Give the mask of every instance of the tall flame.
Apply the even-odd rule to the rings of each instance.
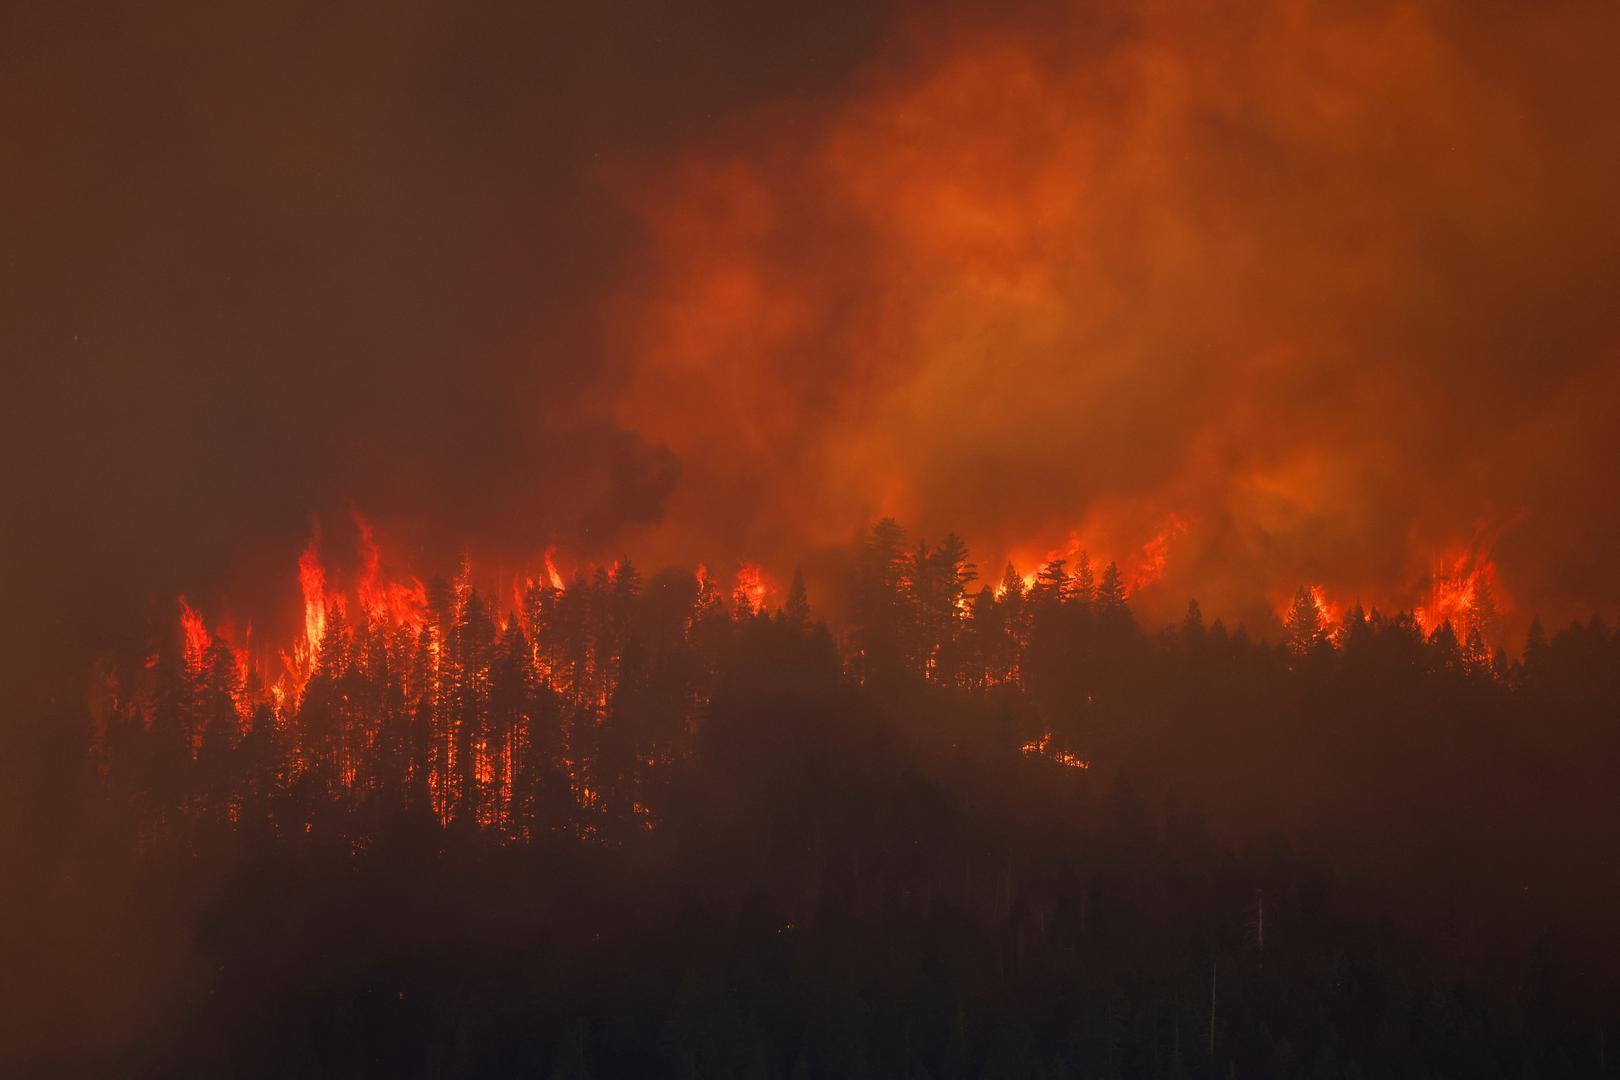
[[[299,560],[298,571],[304,606],[304,654],[311,659],[315,656],[325,633],[327,614],[325,570],[319,555],[319,531],[317,527]]]
[[[758,565],[743,562],[737,571],[733,597],[734,603],[740,613],[756,613],[763,610],[768,596],[776,590]]]
[[[370,523],[358,514],[354,514],[354,520],[359,532],[358,548],[361,559],[361,577],[357,587],[357,594],[362,608],[373,622],[397,627],[404,626],[418,632],[426,619],[426,591],[421,581],[413,577],[398,581],[384,579],[381,567],[381,554]]]
[[[1489,548],[1472,544],[1464,548],[1450,552],[1435,560],[1428,587],[1422,601],[1413,612],[1426,633],[1431,633],[1448,621],[1460,635],[1477,628],[1484,635],[1489,635],[1495,618],[1501,612],[1503,602],[1496,585],[1497,573],[1495,563],[1489,558]]]
[[[187,669],[196,670],[202,667],[211,639],[210,633],[201,615],[189,605],[185,597],[181,596],[177,599],[181,609],[180,622],[182,633],[183,659]]]

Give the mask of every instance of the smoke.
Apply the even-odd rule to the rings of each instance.
[[[682,470],[671,450],[589,405],[615,368],[603,351],[599,306],[641,240],[633,215],[600,180],[600,162],[626,155],[674,155],[720,117],[780,94],[833,94],[882,33],[883,21],[730,4],[690,10],[661,5],[422,4],[372,17],[299,3],[253,11],[185,1],[86,13],[29,5],[6,13],[0,115],[7,145],[0,269],[0,344],[11,378],[0,445],[15,474],[0,571],[9,619],[2,653],[21,685],[78,695],[76,669],[102,648],[135,646],[149,621],[172,618],[176,593],[243,621],[297,616],[292,567],[315,517],[333,526],[360,509],[423,575],[452,569],[462,551],[532,554],[557,541],[588,551],[611,546],[628,525],[658,520]]]
[[[1613,8],[1279,3],[1246,7],[1136,4],[840,13],[826,10],[418,6],[380,23],[295,4],[260,13],[163,3],[74,24],[46,8],[13,15],[0,80],[0,117],[12,143],[0,317],[13,376],[3,450],[19,474],[3,564],[12,620],[4,653],[32,682],[78,686],[55,669],[134,636],[181,591],[211,614],[297,616],[291,568],[315,514],[330,524],[359,509],[419,574],[449,569],[462,551],[517,560],[557,543],[583,557],[759,562],[784,581],[799,560],[816,574],[865,522],[891,513],[932,539],[952,528],[968,537],[988,575],[1075,546],[1126,564],[1165,560],[1138,600],[1150,620],[1198,595],[1207,611],[1259,626],[1300,582],[1386,606],[1412,605],[1438,553],[1511,520],[1494,553],[1512,613],[1563,617],[1616,607],[1615,336],[1606,311],[1620,225],[1609,207],[1620,174]]]
[[[1258,625],[1302,582],[1388,608],[1412,606],[1439,553],[1511,522],[1496,553],[1511,609],[1578,615],[1585,604],[1613,608],[1620,582],[1604,556],[1616,537],[1615,464],[1612,405],[1620,378],[1602,283],[1615,267],[1619,222],[1603,208],[1619,174],[1612,8],[1504,9],[1282,3],[1255,7],[1132,5],[915,27],[840,100],[806,108],[772,102],[627,191],[650,236],[633,283],[610,302],[628,374],[603,405],[620,424],[672,449],[686,470],[670,513],[709,546],[729,543],[778,556],[842,542],[872,517],[892,513],[934,538],[950,527],[968,535],[993,573],[1006,556],[1024,567],[1075,544],[1125,564],[1176,521],[1191,524],[1164,543],[1165,575],[1142,599],[1161,618],[1197,594],[1208,609]]]

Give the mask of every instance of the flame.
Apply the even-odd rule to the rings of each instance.
[[[253,628],[224,619],[212,628],[184,596],[178,598],[180,641],[186,676],[214,702],[219,679],[226,684],[243,722],[265,701],[273,704],[273,719],[289,741],[281,783],[325,762],[334,786],[364,795],[367,783],[363,762],[383,723],[397,722],[397,707],[379,712],[349,696],[347,674],[375,678],[374,660],[423,719],[431,745],[416,772],[441,823],[451,822],[472,795],[478,825],[519,836],[514,778],[526,751],[526,720],[506,712],[500,721],[469,720],[467,709],[486,710],[497,656],[488,634],[445,633],[427,614],[425,588],[414,576],[390,577],[373,528],[356,515],[358,560],[353,576],[322,563],[318,528],[296,561],[305,617],[280,676],[268,687],[253,674],[246,645]],[[575,716],[557,728],[554,763],[563,766],[578,806],[594,814],[619,811],[636,795],[615,778],[595,773],[589,731],[603,724],[618,685],[623,654],[600,630],[586,632],[577,655],[545,640],[558,626],[546,618],[551,611],[584,609],[585,625],[604,617],[603,581],[622,581],[630,566],[620,561],[565,586],[549,547],[544,556],[546,579],[566,594],[556,609],[519,590],[504,569],[496,570],[492,596],[502,596],[512,583],[511,609],[475,611],[472,562],[463,561],[449,601],[456,628],[495,624],[524,630],[535,683],[569,699]],[[1483,629],[1496,612],[1495,565],[1490,559],[1491,537],[1480,536],[1436,560],[1417,616],[1427,632],[1451,617],[1460,635]],[[1127,578],[1134,589],[1162,574],[1175,540],[1189,530],[1191,518],[1171,514],[1144,545]],[[737,565],[731,610],[740,618],[764,612],[777,589],[759,565],[745,561]],[[336,695],[313,699],[337,706],[343,731],[335,747],[331,735],[300,726],[305,693],[312,681]],[[1330,645],[1343,645],[1343,604],[1323,583],[1303,587]],[[1021,754],[1068,769],[1089,770],[1091,761],[1055,744],[1051,730],[1021,745]],[[706,565],[697,565],[695,612],[725,611],[720,592]],[[1493,671],[1478,638],[1471,638],[1461,658],[1469,671]],[[1017,656],[1006,667],[983,671],[984,685],[1021,682]],[[647,769],[675,760],[674,743],[665,743],[644,757]],[[633,800],[630,816],[650,829],[657,812]],[[368,624],[416,629],[418,636],[370,634]],[[688,736],[696,729],[702,700],[691,699],[694,712],[679,719]],[[1285,622],[1294,603],[1311,619],[1298,590],[1277,608]],[[1048,560],[1081,551],[1077,530]],[[1014,588],[1036,584],[1037,573],[1005,575]],[[346,630],[343,615],[352,610],[371,621]],[[922,668],[925,679],[940,678],[932,656]],[[577,824],[579,835],[595,834],[588,820]],[[227,670],[224,648],[234,652],[235,667]],[[326,637],[341,633],[338,649]]]
[[[1346,605],[1330,596],[1325,586],[1320,584],[1303,585],[1315,606],[1319,621],[1324,633],[1329,633],[1343,622]],[[1296,594],[1294,591],[1273,595],[1273,606],[1279,622],[1286,624],[1291,614]]]
[[[1127,594],[1133,594],[1159,580],[1163,575],[1167,563],[1171,542],[1186,534],[1195,520],[1192,515],[1170,513],[1156,534],[1144,544],[1140,550],[1130,561],[1124,572]]]
[[[1043,558],[1035,559],[1026,553],[1041,550],[1040,546],[1032,544],[1016,545],[1011,561],[1016,565],[1034,565],[1036,569],[1020,573],[1026,592],[1033,589],[1038,579],[1040,568],[1061,559],[1072,576],[1084,561],[1096,576],[1100,576],[1103,567],[1113,560],[1119,568],[1127,597],[1159,581],[1165,572],[1174,542],[1187,534],[1198,519],[1192,513],[1172,512],[1164,517],[1152,536],[1133,552],[1119,558],[1112,558],[1100,553],[1106,549],[1101,545],[1089,548],[1083,541],[1081,529],[1070,529],[1061,545],[1046,548]],[[998,599],[1004,596],[1005,588],[998,583],[993,591]]]
[[[303,655],[311,659],[316,656],[321,641],[325,634],[327,615],[326,588],[326,574],[319,555],[319,529],[316,528],[298,562],[298,575],[304,603],[304,630]]]
[[[357,588],[357,595],[362,609],[373,622],[398,627],[407,627],[414,632],[420,630],[426,618],[426,593],[422,582],[413,577],[398,581],[385,580],[382,575],[380,550],[369,522],[357,513],[352,516],[359,531],[358,545],[362,572]]]
[[[1068,751],[1062,750],[1051,750],[1052,733],[1048,730],[1039,739],[1024,743],[1020,748],[1021,754],[1031,757],[1039,757],[1064,767],[1086,770],[1090,768],[1090,762]]]
[[[739,614],[752,614],[763,611],[767,597],[776,591],[773,585],[757,564],[741,563],[737,572],[735,586],[733,590],[733,600]],[[707,573],[700,565],[700,573]]]
[[[178,602],[181,609],[180,622],[182,634],[183,657],[185,665],[188,669],[197,670],[202,667],[207,650],[211,642],[211,635],[201,615],[191,607],[184,596],[179,596]]]
[[[1477,540],[1464,547],[1447,553],[1435,560],[1423,599],[1413,613],[1427,635],[1449,620],[1460,636],[1475,628],[1488,637],[1495,617],[1503,610],[1503,601],[1497,586],[1497,569],[1490,557],[1490,546]]]

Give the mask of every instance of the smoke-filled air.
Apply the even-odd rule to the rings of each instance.
[[[1620,1075],[1616,842],[1620,618],[1620,9],[1609,3],[1209,3],[421,5],[375,12],[161,2],[120,11],[26,6],[0,20],[0,350],[9,376],[0,446],[11,467],[1,545],[0,899],[27,1002],[0,1012],[0,1071],[21,1075],[1068,1076]]]

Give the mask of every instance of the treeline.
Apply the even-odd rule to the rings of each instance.
[[[430,582],[420,619],[347,618],[340,602],[320,613],[321,635],[293,681],[267,688],[224,641],[169,636],[142,665],[116,680],[91,745],[110,799],[125,809],[139,843],[216,828],[267,830],[278,835],[334,831],[359,843],[385,820],[406,816],[517,840],[560,834],[618,841],[658,823],[672,765],[693,752],[718,682],[747,662],[760,635],[798,642],[813,670],[876,695],[919,688],[992,712],[1005,746],[1175,781],[1185,792],[1223,803],[1212,768],[1247,772],[1258,739],[1272,758],[1287,751],[1294,779],[1322,745],[1344,738],[1367,752],[1386,752],[1414,735],[1390,720],[1423,708],[1478,725],[1549,697],[1568,713],[1589,715],[1614,701],[1615,637],[1596,617],[1548,639],[1536,622],[1520,660],[1482,644],[1492,612],[1478,611],[1461,637],[1448,621],[1426,636],[1412,614],[1351,611],[1340,625],[1328,626],[1304,588],[1287,615],[1285,640],[1273,647],[1204,620],[1194,600],[1183,623],[1153,636],[1136,625],[1118,568],[1049,562],[1028,582],[1009,565],[995,586],[983,584],[960,538],[911,545],[895,521],[872,527],[853,566],[853,627],[837,640],[813,616],[798,574],[781,607],[766,611],[746,589],[727,598],[710,578],[670,568],[646,580],[627,559],[564,585],[531,584],[505,613],[463,578]],[[1324,723],[1346,708],[1359,715],[1321,731],[1298,727],[1266,734],[1264,718],[1293,712],[1303,695]],[[1535,740],[1502,753],[1539,753]],[[1444,724],[1431,718],[1421,729],[1434,737]]]
[[[847,633],[818,626],[801,583],[772,611],[681,570],[644,578],[625,562],[556,588],[536,586],[504,613],[464,580],[432,584],[420,624],[350,618],[334,604],[298,687],[258,687],[225,642],[179,637],[125,675],[102,724],[42,723],[5,788],[21,811],[13,904],[33,1007],[10,1013],[18,1072],[156,1075],[445,1075],[831,1077],[1615,1076],[1620,820],[1620,636],[1597,618],[1530,638],[1520,658],[1480,657],[1454,629],[1425,633],[1411,614],[1355,614],[1333,627],[1299,603],[1285,642],[1266,644],[1199,615],[1153,633],[1138,626],[1116,570],[1055,566],[981,583],[960,541],[918,545],[885,521],[853,559]]]

